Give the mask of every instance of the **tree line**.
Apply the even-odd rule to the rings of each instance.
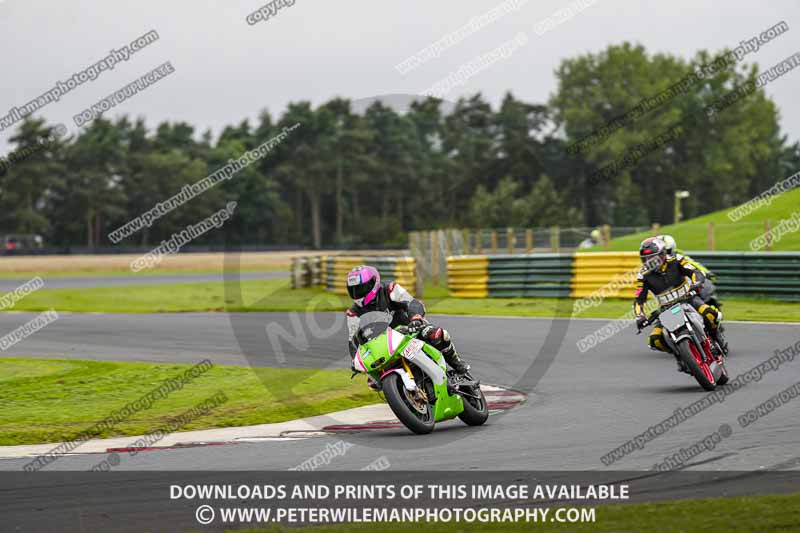
[[[403,113],[378,100],[358,114],[348,99],[336,98],[316,107],[305,101],[291,103],[277,118],[264,110],[253,124],[248,120],[225,127],[217,138],[184,122],[164,122],[149,131],[143,118],[96,119],[72,135],[60,137],[46,121],[28,116],[9,139],[13,150],[0,163],[0,234],[39,234],[52,246],[109,246],[108,233],[295,124],[301,126],[263,158],[118,244],[154,245],[236,200],[237,213],[222,229],[205,235],[199,244],[228,243],[323,246],[403,245],[408,231],[447,227],[643,225],[672,222],[674,190],[685,189],[693,193],[683,207],[687,217],[743,203],[800,167],[800,147],[780,132],[778,108],[760,88],[719,113],[703,113],[708,106],[731,92],[756,81],[757,65],[728,65],[620,127],[608,129],[621,116],[628,117],[641,101],[663,92],[695,69],[714,60],[705,50],[688,60],[665,54],[648,54],[644,48],[626,43],[563,61],[556,70],[557,90],[546,103],[524,102],[509,92],[495,109],[479,93],[450,105],[432,97],[415,99]],[[659,134],[683,124],[680,135],[658,143]],[[607,131],[598,142],[580,144],[581,140]],[[615,172],[600,172],[614,163]]]

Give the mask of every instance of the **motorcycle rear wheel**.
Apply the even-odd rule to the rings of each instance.
[[[457,416],[461,421],[470,426],[479,426],[485,423],[489,415],[488,405],[484,395],[483,391],[478,388],[479,398],[473,398],[462,395],[464,410]]]

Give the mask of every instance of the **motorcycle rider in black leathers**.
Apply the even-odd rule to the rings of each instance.
[[[667,256],[674,256],[680,261],[685,258],[687,262],[701,272],[706,277],[698,293],[699,297],[706,303],[721,309],[721,304],[716,296],[716,286],[715,288],[716,275],[701,263],[677,248],[677,244],[675,240],[672,236],[664,234],[656,237],[664,242]]]
[[[667,255],[665,243],[660,238],[649,238],[642,242],[640,249],[640,256],[643,266],[637,276],[634,309],[637,319],[637,326],[640,330],[647,319],[644,308],[649,291],[657,295],[672,289],[678,288],[686,283],[687,278],[693,287],[700,288],[706,277],[683,257]],[[727,353],[727,344],[724,338],[721,323],[723,313],[717,308],[704,302],[696,295],[689,303],[703,316],[708,332],[719,344],[723,351]],[[672,352],[664,340],[661,324],[657,320],[648,340],[649,346],[653,349],[669,353]]]
[[[448,332],[442,328],[430,324],[425,318],[426,311],[423,303],[411,296],[409,292],[396,282],[381,283],[378,270],[370,266],[360,266],[352,269],[348,275],[346,284],[348,293],[354,303],[352,307],[346,311],[348,332],[348,341],[352,367],[352,360],[358,348],[359,317],[370,311],[389,311],[393,316],[390,327],[406,326],[409,333],[417,333],[420,338],[441,352],[448,365],[459,375],[465,375],[470,367],[462,360],[457,352]]]

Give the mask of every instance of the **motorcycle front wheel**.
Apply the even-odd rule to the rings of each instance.
[[[704,390],[709,391],[715,390],[717,384],[713,374],[709,366],[705,361],[703,357],[702,352],[690,339],[683,339],[677,346],[680,357],[695,378]]]
[[[407,391],[401,378],[395,371],[385,376],[381,384],[388,404],[395,415],[408,429],[417,434],[428,434],[434,430],[435,421],[432,408],[430,404],[419,397],[419,393],[415,391]]]

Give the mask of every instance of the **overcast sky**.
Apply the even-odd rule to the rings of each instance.
[[[209,127],[217,134],[222,126],[257,116],[262,108],[278,115],[290,101],[309,100],[317,105],[337,95],[357,100],[382,94],[420,94],[465,64],[522,34],[528,42],[447,94],[447,100],[481,91],[495,106],[506,90],[529,102],[545,102],[555,89],[554,70],[561,60],[625,41],[643,44],[650,53],[665,52],[689,58],[699,49],[717,50],[733,46],[784,20],[791,30],[746,58],[765,68],[800,50],[800,3],[796,0],[744,1],[672,0],[668,1],[610,0],[584,0],[594,4],[540,36],[534,30],[539,23],[573,2],[560,0],[516,0],[520,7],[404,75],[394,68],[397,64],[502,3],[498,1],[455,0],[351,1],[297,0],[268,19],[250,26],[244,18],[266,3],[257,1],[149,0],[125,1],[105,0],[0,0],[0,117],[66,79],[153,28],[160,34],[158,41],[39,111],[38,115],[77,131],[71,116],[168,60],[176,72],[114,108],[109,114],[145,115],[151,128],[160,120],[187,121],[202,131]],[[799,68],[765,88],[780,108],[782,128],[792,142],[800,138]],[[11,130],[0,131],[0,154],[5,154]]]

